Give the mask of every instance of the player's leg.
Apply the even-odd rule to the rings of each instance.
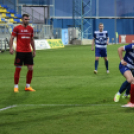
[[[108,62],[108,58],[106,57],[104,57],[105,64],[107,72],[108,73],[109,73],[109,69],[108,66],[109,68],[108,64],[109,66]]]
[[[26,84],[25,91],[36,91],[33,89],[32,88],[30,85],[32,80],[33,74],[33,60],[32,53],[27,53],[26,56],[26,60],[25,58],[24,64],[27,65],[28,71],[27,70],[26,80]]]
[[[96,74],[98,69],[99,59],[99,57],[95,57],[95,68],[94,73]]]
[[[23,63],[23,60],[24,58],[22,53],[17,52],[16,55],[14,64],[15,66],[14,80],[14,92],[18,92],[18,86],[20,75],[21,68]]]
[[[21,66],[16,66],[14,76],[14,92],[19,92],[18,89],[18,85],[20,76]]]
[[[114,98],[114,102],[118,102],[120,98],[122,92],[126,89],[129,84],[129,81],[125,81],[121,86],[121,87],[118,93],[115,94]],[[122,75],[124,76],[124,74],[126,71],[130,71],[131,72],[129,68],[125,66],[120,63],[119,65],[119,69]],[[132,73],[131,74],[132,76]]]
[[[129,83],[126,89],[126,91],[124,95],[123,94],[122,98],[130,98],[130,96],[131,84]]]
[[[134,78],[131,71],[127,70],[124,74],[125,77],[128,82],[131,83],[131,87],[130,94],[131,94],[130,101],[128,104],[122,106],[125,107],[134,107]]]
[[[101,55],[103,57],[104,57],[105,66],[106,66],[107,73],[109,73],[109,71],[108,64],[109,66],[108,62],[107,53],[107,49],[105,47],[103,50],[102,48]]]
[[[100,49],[99,48],[95,48],[95,68],[94,73],[96,74],[98,69],[99,61],[100,53]]]
[[[115,102],[118,102],[122,93],[123,93],[130,84],[131,83],[129,83],[126,81],[123,83],[122,84],[119,91],[115,94],[114,99]]]
[[[129,86],[128,84],[127,89],[125,93],[122,97],[125,98],[131,97],[130,96],[131,84],[129,82]],[[134,70],[132,70],[132,74],[134,77]]]

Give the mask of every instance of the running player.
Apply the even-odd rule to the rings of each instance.
[[[124,98],[130,98],[130,94],[131,84],[126,81],[123,83],[122,84],[119,90],[115,95],[114,98],[114,102],[119,102],[120,98],[122,93],[126,90],[125,94],[121,97]],[[132,73],[134,77],[134,70],[132,70]]]
[[[91,50],[94,51],[94,43],[95,45],[95,68],[94,73],[97,74],[98,67],[99,61],[99,57],[104,57],[106,67],[107,71],[107,73],[109,73],[108,66],[107,50],[107,46],[109,42],[108,33],[107,31],[103,31],[104,27],[104,26],[101,22],[99,25],[99,31],[95,31],[94,34],[94,38],[92,44]]]
[[[36,53],[34,42],[33,35],[33,28],[27,24],[29,24],[29,15],[27,14],[23,14],[22,19],[22,24],[15,27],[13,30],[10,40],[10,54],[12,54],[14,53],[13,46],[13,41],[16,36],[17,40],[16,55],[16,56],[14,64],[16,66],[15,70],[14,79],[14,92],[19,92],[18,87],[19,80],[20,74],[21,69],[23,64],[27,66],[28,70],[26,78],[26,84],[25,91],[35,91],[30,85],[32,79],[33,71],[33,57],[35,57]],[[31,47],[32,45],[33,52],[31,51]]]
[[[134,44],[128,44],[130,45],[123,46],[118,48],[118,53],[120,58],[120,62],[121,61],[119,65],[119,69],[122,74],[126,79],[128,83],[131,83],[130,98],[130,102],[128,104],[121,106],[124,107],[134,107],[134,79],[133,75],[131,71],[132,70],[134,69]],[[123,51],[126,51],[125,57],[123,59]]]

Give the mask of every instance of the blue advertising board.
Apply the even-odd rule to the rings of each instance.
[[[64,45],[68,45],[69,42],[68,29],[62,29],[62,41]]]

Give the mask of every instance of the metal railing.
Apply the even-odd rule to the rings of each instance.
[[[56,39],[60,39],[61,37],[61,28],[53,28],[52,33],[53,31],[53,38]]]
[[[52,26],[50,25],[43,25],[38,35],[38,38],[41,39],[49,39],[53,38],[52,30]]]

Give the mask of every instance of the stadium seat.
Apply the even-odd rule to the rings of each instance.
[[[6,13],[2,13],[1,16],[1,18],[8,18],[6,19],[11,18],[15,18],[10,15],[12,14]]]
[[[11,17],[14,18],[15,18],[13,13],[11,13]]]
[[[15,11],[11,9],[7,9],[8,14],[9,13],[13,13],[14,15]]]
[[[0,18],[0,23],[6,23],[8,21],[4,19],[5,18]]]
[[[6,18],[14,18],[10,15],[12,14],[6,13]]]
[[[0,5],[0,8],[4,9],[2,8],[8,9],[7,5]]]
[[[20,14],[15,14],[15,11],[12,9],[8,8],[8,6],[6,5],[0,4],[0,16],[1,20],[0,18],[0,23],[7,23],[5,22],[12,23],[21,23],[22,22],[21,17],[22,19],[22,15]],[[9,20],[4,20],[7,19]]]
[[[10,13],[5,9],[0,9],[0,13]]]
[[[19,19],[22,18],[22,15],[18,14],[14,14],[14,17]]]
[[[1,16],[1,18],[6,18],[6,13],[2,13]]]
[[[21,23],[21,19],[14,19],[15,22],[20,23]]]
[[[10,19],[9,18],[8,23],[16,23],[18,22],[14,21],[13,17],[12,19]]]

